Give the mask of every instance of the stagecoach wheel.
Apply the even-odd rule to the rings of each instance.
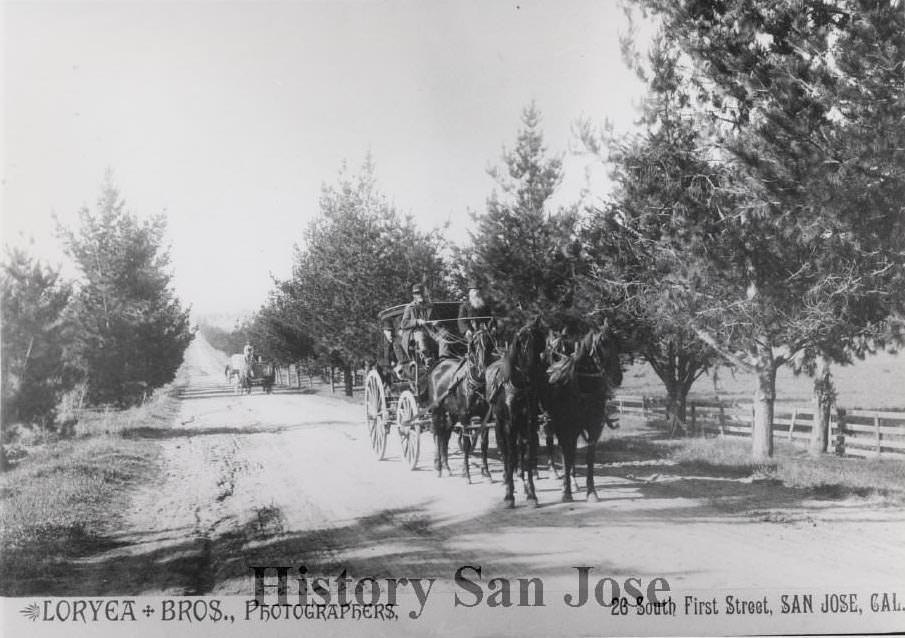
[[[371,370],[366,378],[365,395],[366,418],[370,443],[373,451],[379,460],[384,460],[387,442],[387,405],[383,382],[376,370]]]
[[[417,467],[420,451],[420,428],[416,422],[419,415],[419,411],[415,397],[411,391],[405,390],[400,395],[397,406],[397,420],[403,457],[409,468],[413,470]]]

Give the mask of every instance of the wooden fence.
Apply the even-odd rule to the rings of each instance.
[[[862,410],[847,410],[839,408],[831,416],[829,439],[829,450],[841,456],[905,458],[905,412]],[[749,404],[693,401],[687,404],[687,427],[693,434],[750,437],[753,420],[753,405]],[[774,440],[784,440],[807,447],[815,417],[814,407],[789,406],[777,403],[774,407],[773,434]],[[276,369],[277,384],[300,388],[311,388],[315,382],[330,384],[332,392],[342,392],[344,388],[343,371],[339,368],[307,369],[301,366],[291,365]],[[638,417],[645,420],[666,418],[665,402],[661,399],[643,396],[617,395],[612,402],[620,416]],[[363,392],[365,371],[353,371],[353,393]]]
[[[905,412],[862,410],[847,410],[839,408],[831,414],[829,449],[840,455],[905,459]],[[750,437],[753,420],[753,404],[724,404],[716,402],[689,402],[687,406],[686,425],[691,433]],[[815,419],[815,410],[811,407],[800,407],[774,404],[773,438],[786,441],[807,446]],[[665,402],[651,397],[620,395],[614,398],[614,404],[620,415],[633,416],[644,419],[666,419]]]
[[[279,385],[301,388],[311,388],[315,382],[329,384],[332,392],[343,391],[345,386],[345,381],[343,369],[335,367],[325,367],[314,370],[292,364],[288,366],[277,366],[275,370],[276,377],[275,382]],[[356,369],[353,373],[353,393],[363,391],[365,371]]]

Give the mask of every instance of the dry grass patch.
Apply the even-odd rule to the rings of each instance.
[[[95,438],[54,443],[35,450],[15,469],[0,476],[0,570],[4,575],[1,592],[8,595],[18,579],[40,577],[40,573],[78,556],[108,548],[111,544],[106,538],[129,503],[129,488],[154,477],[159,448],[146,442],[126,441],[118,437],[105,436]]]
[[[76,558],[109,549],[116,543],[110,540],[130,502],[132,488],[156,480],[161,447],[152,441],[124,437],[135,426],[155,424],[157,428],[170,425],[178,408],[171,392],[164,391],[143,406],[123,411],[112,411],[91,414],[77,425],[75,438],[51,440],[23,447],[27,452],[12,469],[0,474],[0,572],[5,576],[0,583],[0,595],[17,595],[25,584],[47,582]]]
[[[696,468],[702,472],[727,473],[744,473],[748,475],[778,481],[787,487],[810,489],[818,496],[840,498],[850,495],[863,495],[876,494],[905,500],[905,460],[850,458],[826,454],[819,457],[811,457],[806,450],[781,442],[775,448],[773,458],[767,462],[756,462],[750,458],[750,440],[727,438],[693,438],[676,441],[672,446],[671,458],[683,466]]]

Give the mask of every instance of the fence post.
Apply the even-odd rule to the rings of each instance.
[[[846,413],[845,409],[839,408],[837,406],[837,436],[835,448],[835,452],[837,456],[845,456],[845,437]]]
[[[720,432],[720,436],[721,438],[725,437],[725,419],[724,406],[721,400],[719,403],[719,410]]]
[[[876,452],[878,459],[881,455],[881,441],[880,424],[880,420],[879,416],[875,414],[874,419],[875,432],[876,446]]]
[[[334,367],[330,365],[330,376],[331,392],[335,392],[335,380]]]
[[[642,398],[642,421],[643,419],[646,423],[648,419],[648,400],[646,396],[642,395],[641,400]]]
[[[797,418],[798,408],[794,408],[793,411],[791,421],[789,426],[788,435],[788,441],[793,442],[793,434]]]
[[[695,404],[693,401],[690,406],[690,434],[696,434],[696,413]]]

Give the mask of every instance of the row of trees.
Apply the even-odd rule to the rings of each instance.
[[[80,210],[78,229],[59,228],[67,252],[77,266],[81,274],[76,281],[64,281],[58,272],[19,249],[9,251],[0,270],[2,335],[2,422],[4,429],[14,423],[53,425],[61,397],[79,387],[83,403],[129,405],[141,400],[150,391],[172,380],[193,335],[187,309],[183,308],[171,289],[164,220],[161,215],[144,221],[128,212],[109,175],[93,212],[87,207]]]
[[[754,373],[755,419],[752,454],[757,458],[772,456],[772,419],[777,369],[785,364],[815,377],[815,398],[823,409],[823,426],[815,428],[814,451],[826,450],[826,429],[833,392],[830,364],[848,362],[899,337],[893,329],[905,302],[905,13],[895,0],[767,0],[637,0],[636,5],[662,26],[649,52],[638,52],[629,37],[624,43],[625,58],[649,88],[636,135],[618,136],[585,123],[578,128],[581,139],[610,169],[614,190],[596,205],[553,208],[549,202],[562,178],[562,160],[546,153],[535,107],[526,108],[516,143],[490,173],[497,183],[484,211],[473,214],[474,229],[467,247],[447,246],[440,231],[420,232],[377,192],[370,160],[354,178],[343,169],[335,185],[323,188],[319,217],[307,228],[290,280],[277,282],[270,301],[244,330],[281,359],[320,356],[347,367],[372,357],[378,348],[374,317],[381,308],[407,301],[410,283],[425,282],[437,298],[459,295],[465,275],[483,278],[502,315],[515,326],[531,315],[570,312],[609,321],[623,339],[626,351],[645,358],[665,383],[672,419],[684,421],[685,398],[696,378],[716,365],[729,365]]]

